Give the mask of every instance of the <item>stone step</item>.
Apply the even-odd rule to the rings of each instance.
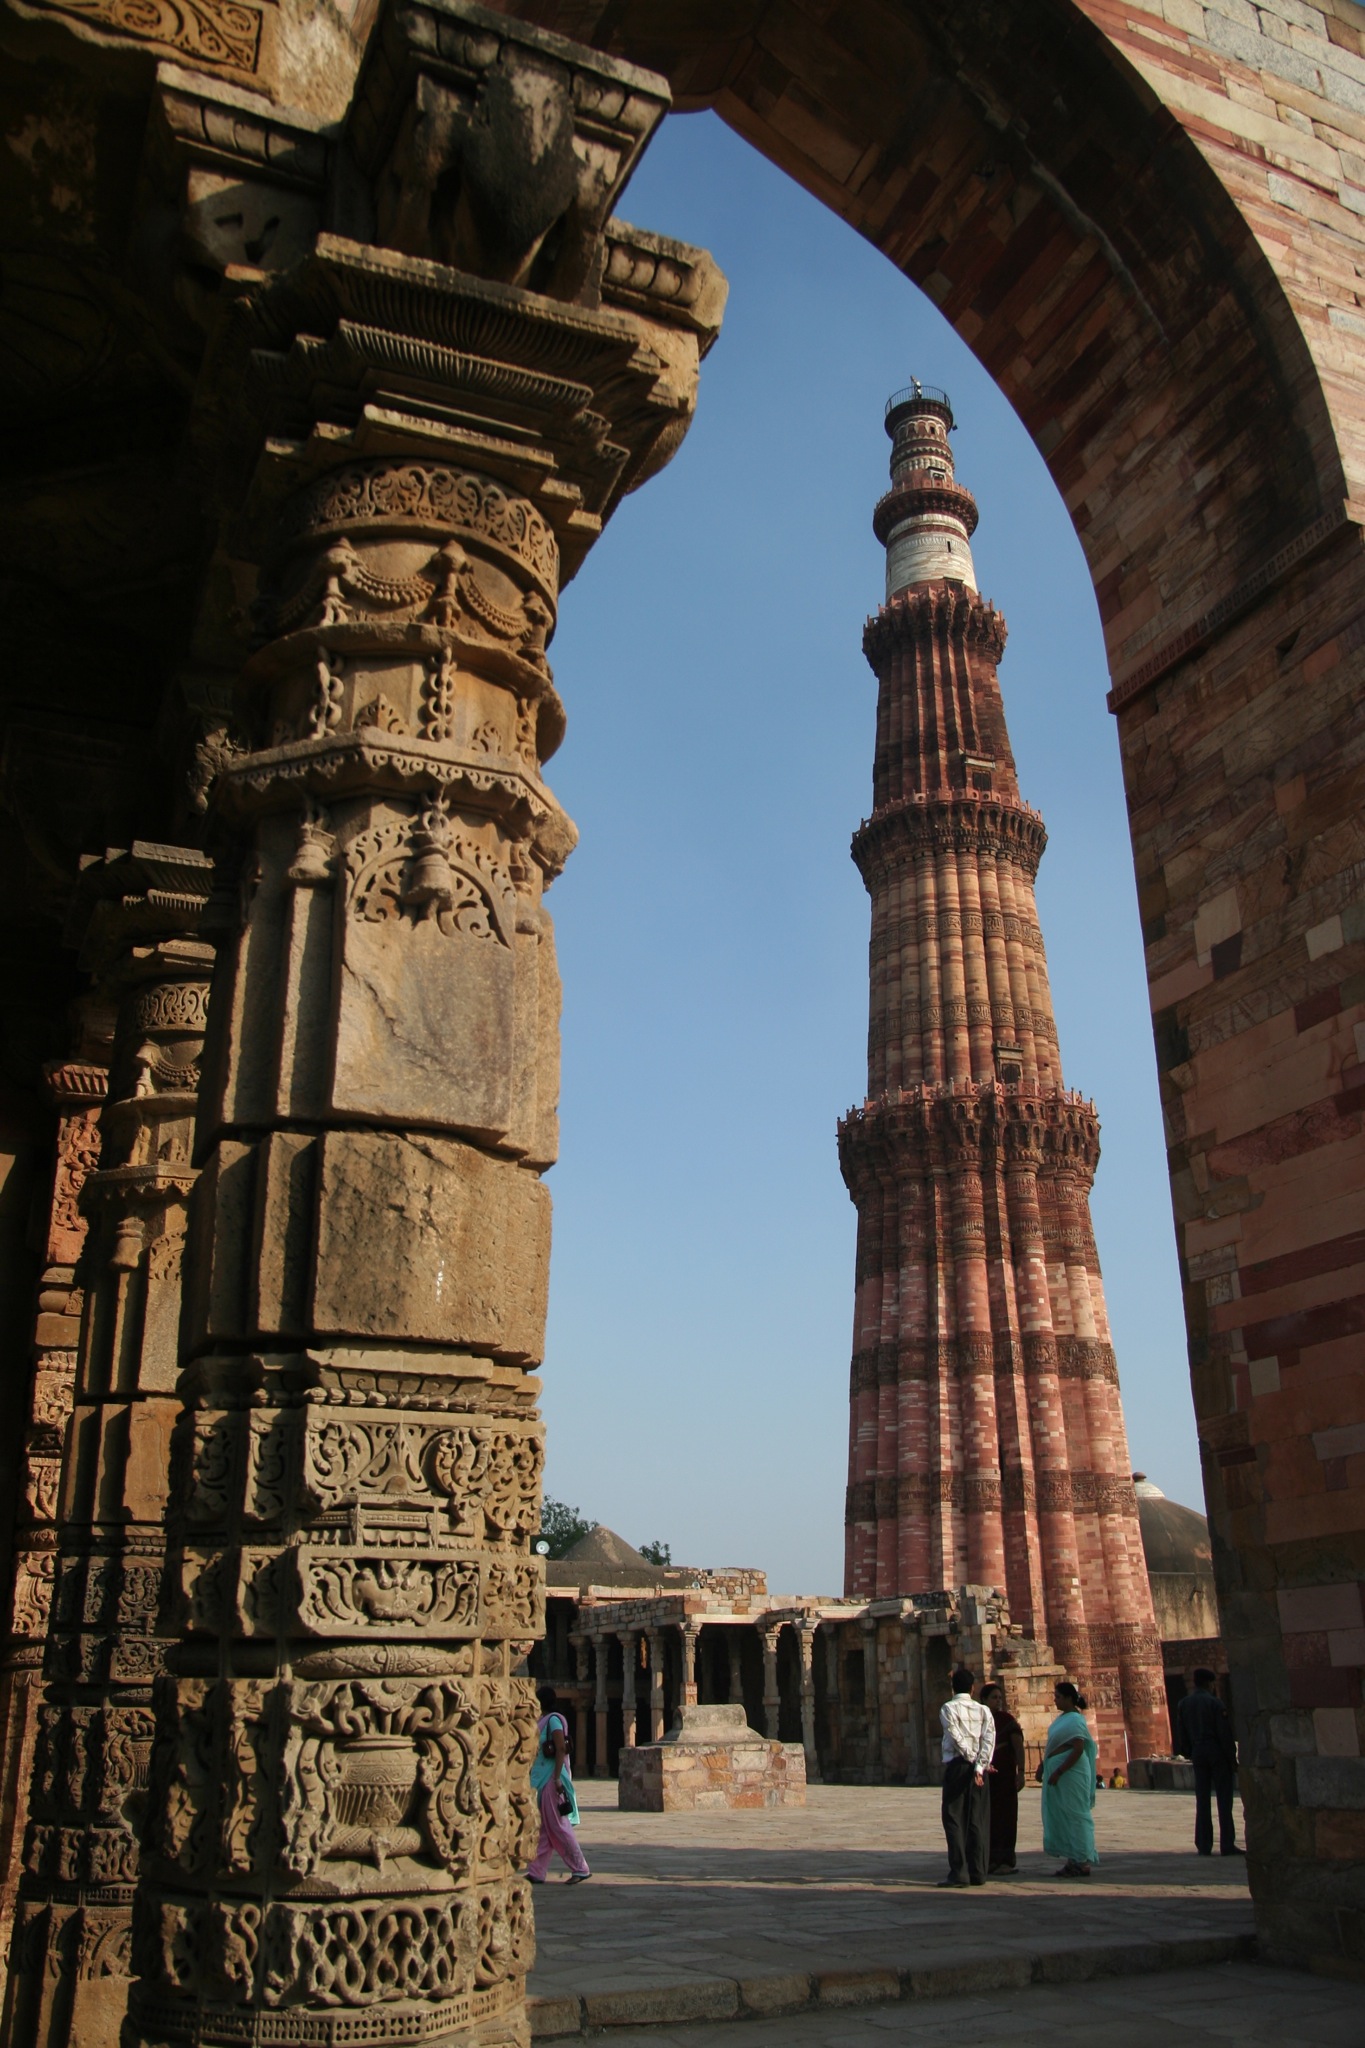
[[[863,2007],[901,2001],[926,2001],[1208,1966],[1257,1958],[1256,1938],[1249,1929],[1239,1934],[1127,1942],[1097,1942],[1002,1955],[997,1948],[941,1964],[894,1964],[858,1970],[758,1975],[741,1979],[722,1976],[527,2000],[532,2040],[553,2040],[589,2034],[608,2027],[643,2027],[772,2018],[809,2010]]]

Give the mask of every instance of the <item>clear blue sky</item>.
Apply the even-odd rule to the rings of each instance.
[[[624,504],[564,600],[552,658],[569,717],[568,739],[547,773],[583,838],[551,898],[565,983],[562,1160],[550,1177],[556,1226],[545,1385],[549,1491],[636,1542],[662,1537],[680,1562],[762,1565],[776,1590],[840,1591],[855,1219],[836,1164],[835,1121],[865,1093],[868,901],[847,849],[869,806],[876,685],[860,651],[861,623],[879,601],[884,559],[869,522],[888,475],[883,400],[913,374],[947,387],[955,404],[957,473],[979,499],[976,572],[1011,627],[1001,678],[1024,795],[1043,810],[1051,836],[1038,887],[1067,1081],[1097,1100],[1105,1145],[1093,1205],[1135,1462],[1174,1498],[1202,1508],[1131,856],[1098,615],[1081,551],[1043,463],[1000,393],[930,303],[856,235],[709,115],[670,118],[625,196],[626,218],[711,249],[732,283],[725,329],[703,368],[698,420],[671,467]]]

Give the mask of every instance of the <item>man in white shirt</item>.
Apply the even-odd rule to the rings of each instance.
[[[988,1865],[989,1825],[989,1792],[985,1775],[996,1745],[994,1721],[989,1709],[971,1697],[976,1681],[973,1672],[961,1667],[952,1674],[953,1696],[940,1710],[943,1741],[942,1819],[948,1848],[949,1874],[939,1888],[963,1888],[985,1884]]]

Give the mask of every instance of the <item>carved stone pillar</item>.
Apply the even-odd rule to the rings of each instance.
[[[728,1695],[730,1703],[744,1705],[743,1683],[742,1636],[740,1630],[732,1628],[728,1632],[727,1646],[728,1656],[729,1690]]]
[[[679,1635],[682,1661],[681,1690],[680,1698],[683,1705],[696,1705],[698,1701],[697,1662],[699,1651],[700,1622],[688,1619],[679,1625]]]
[[[777,1661],[780,1627],[765,1630],[762,1635],[764,1658],[764,1693],[763,1700],[766,1735],[774,1740],[779,1739],[780,1714],[780,1692]]]
[[[5,2029],[10,2048],[116,2048],[130,1980],[131,1911],[153,1730],[152,1686],[170,1645],[157,1633],[171,1434],[180,1403],[175,1397],[182,1257],[193,1172],[190,1159],[212,951],[192,930],[209,890],[212,864],[197,851],[135,842],[131,850],[86,865],[75,914],[84,931],[82,962],[118,1005],[113,1061],[100,1126],[99,1168],[86,1178],[81,1202],[90,1222],[81,1264],[84,1299],[72,1414],[62,1471],[54,1600]]]
[[[874,1618],[863,1618],[861,1622],[863,1649],[866,1744],[865,1759],[867,1782],[880,1782],[881,1764],[879,1674],[877,1647],[877,1624]]]
[[[107,1068],[101,1061],[76,1059],[47,1068],[47,1091],[57,1111],[56,1156],[37,1303],[34,1356],[23,1457],[23,1499],[16,1530],[13,1597],[0,1665],[0,1933],[0,1954],[8,1958],[27,1818],[58,1537],[58,1491],[62,1450],[71,1411],[82,1300],[76,1273],[88,1226],[80,1208],[80,1193],[99,1156],[98,1112],[107,1087]]]
[[[817,1783],[820,1779],[815,1730],[814,1649],[816,1628],[812,1620],[804,1619],[796,1623],[796,1635],[800,1664],[800,1689],[802,1736],[807,1783]]]
[[[611,1636],[603,1630],[592,1637],[595,1660],[595,1744],[593,1777],[603,1779],[609,1777],[609,1650]]]
[[[689,419],[699,350],[695,288],[683,318],[654,289],[666,246],[606,228],[611,204],[668,98],[651,75],[450,0],[382,8],[336,150],[327,217],[339,226],[281,279],[246,288],[221,327],[200,444],[216,460],[224,549],[244,585],[257,570],[256,646],[241,675],[235,726],[247,749],[219,769],[211,814],[231,874],[206,1055],[167,1590],[181,1640],[160,1692],[126,2048],[243,2041],[418,2044],[522,2042],[531,1921],[533,1694],[523,1657],[543,1627],[538,1396],[549,1247],[549,1201],[540,1176],[555,1158],[559,989],[545,895],[576,835],[541,777],[565,724],[545,654],[560,591],[623,493],[667,459]]]
[[[837,1764],[842,1762],[845,1716],[841,1682],[840,1653],[840,1630],[837,1624],[826,1628],[823,1634],[826,1660],[826,1719],[828,1736],[832,1756]]]
[[[638,1635],[633,1629],[619,1633],[622,1657],[622,1748],[632,1748],[636,1746]]]
[[[648,1654],[648,1711],[649,1743],[661,1742],[665,1731],[665,1699],[663,1635],[661,1628],[647,1630]]]
[[[589,1713],[585,1690],[590,1681],[590,1645],[588,1636],[583,1631],[570,1632],[569,1639],[574,1651],[575,1677],[578,1689],[572,1707],[574,1719],[573,1754],[576,1764],[585,1765],[589,1746]]]
[[[907,1784],[922,1784],[929,1781],[924,1704],[924,1643],[917,1614],[910,1612],[902,1617],[903,1637],[902,1659],[906,1678],[907,1702],[906,1730],[907,1750]]]

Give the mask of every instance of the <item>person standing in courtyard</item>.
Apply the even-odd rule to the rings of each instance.
[[[994,1725],[994,1749],[989,1774],[989,1839],[988,1876],[1015,1874],[1019,1794],[1025,1784],[1025,1747],[1022,1726],[1008,1710],[1003,1685],[993,1681],[982,1688],[981,1701],[991,1713]]]
[[[1234,1857],[1245,1853],[1237,1844],[1233,1803],[1236,1746],[1230,1718],[1216,1691],[1216,1674],[1208,1668],[1194,1670],[1194,1690],[1178,1703],[1176,1718],[1177,1745],[1181,1754],[1191,1759],[1194,1769],[1196,1810],[1195,1844],[1198,1854],[1208,1856],[1213,1853],[1212,1795],[1217,1797],[1220,1854]]]
[[[960,1667],[952,1676],[953,1696],[941,1709],[943,1777],[941,1811],[949,1858],[949,1874],[939,1888],[963,1888],[985,1884],[989,1860],[990,1798],[986,1776],[995,1747],[995,1725],[989,1709],[971,1697],[976,1680],[972,1671]]]
[[[592,1874],[573,1832],[580,1820],[569,1761],[567,1720],[558,1709],[554,1689],[548,1685],[538,1688],[537,1696],[541,1711],[537,1729],[537,1754],[531,1770],[531,1784],[537,1795],[541,1824],[537,1851],[525,1874],[533,1884],[545,1883],[551,1855],[556,1852],[568,1868],[570,1884],[584,1881]]]
[[[1058,1715],[1049,1728],[1044,1757],[1038,1774],[1042,1782],[1042,1811],[1045,1853],[1065,1859],[1055,1875],[1069,1879],[1089,1878],[1092,1865],[1097,1862],[1093,1818],[1096,1784],[1097,1744],[1083,1715],[1087,1702],[1071,1681],[1059,1681],[1053,1692]]]

